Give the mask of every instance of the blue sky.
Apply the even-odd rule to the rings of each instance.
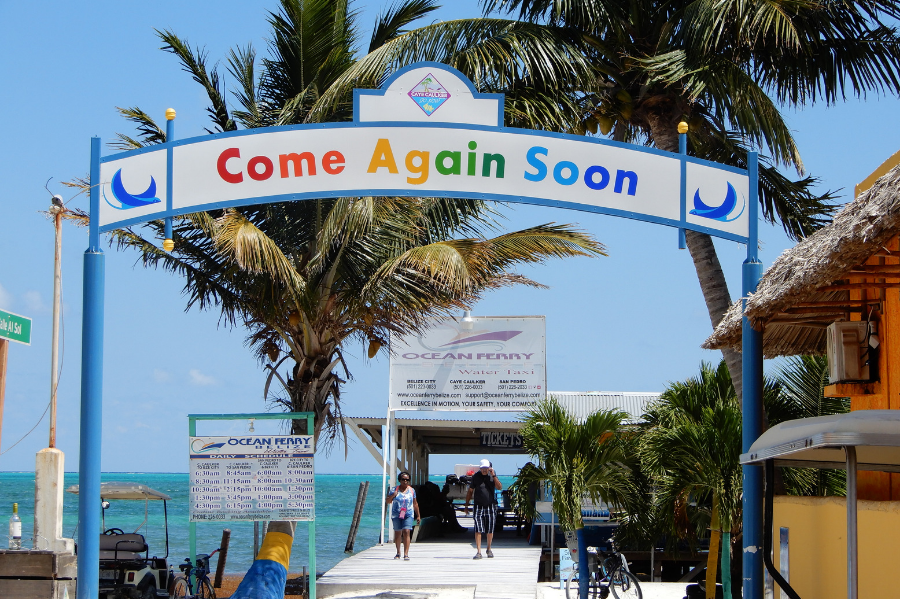
[[[112,141],[115,133],[133,131],[116,113],[115,106],[139,106],[162,122],[166,107],[176,108],[178,137],[200,135],[207,124],[203,90],[181,71],[174,57],[161,51],[153,28],[168,28],[207,50],[213,62],[222,58],[230,47],[251,43],[264,54],[267,12],[275,3],[250,1],[133,3],[108,1],[83,4],[0,2],[0,21],[7,25],[0,41],[0,113],[5,116],[0,139],[0,307],[33,318],[33,345],[11,344],[0,454],[0,470],[32,470],[35,452],[47,445],[48,418],[15,447],[9,448],[37,423],[49,401],[53,227],[39,212],[50,204],[43,184],[51,177],[50,190],[70,199],[60,182],[87,174],[90,136]],[[701,360],[718,361],[719,354],[698,348],[711,329],[689,254],[677,249],[676,230],[606,216],[512,204],[504,210],[511,228],[553,221],[576,224],[608,245],[609,257],[555,262],[520,271],[549,286],[550,290],[510,289],[488,295],[473,312],[482,315],[547,315],[548,387],[560,391],[661,391],[667,382],[693,376]],[[243,344],[244,332],[219,326],[216,312],[185,311],[181,279],[137,265],[135,254],[107,248],[103,463],[104,471],[187,471],[187,413],[236,413],[264,411],[262,371]],[[822,189],[842,189],[845,202],[854,186],[899,148],[898,99],[872,96],[828,108],[821,106],[787,113],[809,173],[822,179]],[[60,383],[58,446],[66,452],[68,470],[76,470],[78,450],[82,255],[86,247],[86,230],[65,226],[63,256],[64,333],[62,378]],[[354,378],[344,389],[344,411],[351,416],[381,416],[386,411],[388,364],[383,354],[369,362],[362,347],[349,347],[347,353]],[[340,449],[317,460],[318,472],[376,472],[381,466],[351,440],[349,460]],[[744,247],[730,242],[716,242],[733,298],[739,291]],[[778,228],[761,226],[762,259],[766,267],[791,243]],[[475,1],[458,0],[434,17],[446,19],[479,14]],[[204,434],[246,431],[242,423],[200,426]],[[385,3],[358,2],[366,27]],[[450,472],[456,456],[433,458],[432,473]],[[497,459],[499,472],[510,475],[521,458]],[[86,209],[86,199],[79,197],[71,204]]]

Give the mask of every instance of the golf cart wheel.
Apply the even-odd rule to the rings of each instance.
[[[171,599],[184,599],[190,595],[189,587],[184,577],[177,577],[175,580],[171,589],[170,595]]]
[[[642,599],[642,592],[637,578],[630,572],[619,570],[614,577],[614,581],[610,585],[613,596],[617,599]]]
[[[211,583],[208,578],[203,578],[199,583],[198,594],[195,596],[200,599],[216,599],[216,595],[213,587]]]

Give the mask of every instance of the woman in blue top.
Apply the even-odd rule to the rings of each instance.
[[[416,498],[415,490],[410,485],[410,474],[404,471],[399,474],[398,478],[399,484],[386,498],[387,503],[392,504],[391,515],[394,532],[394,540],[397,550],[394,559],[400,559],[401,539],[404,547],[404,560],[409,560],[409,549],[412,527],[420,521],[418,504]]]

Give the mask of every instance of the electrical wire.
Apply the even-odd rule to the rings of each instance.
[[[34,431],[41,422],[46,415],[49,410],[50,406],[50,402],[49,401],[45,409],[37,423],[22,437],[11,446],[4,451],[0,452],[0,456],[1,456],[8,452],[20,443]]]

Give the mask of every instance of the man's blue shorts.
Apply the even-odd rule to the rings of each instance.
[[[392,517],[393,527],[393,531],[408,530],[412,530],[415,524],[415,520],[414,516],[410,514],[406,518],[402,519],[398,517]]]

